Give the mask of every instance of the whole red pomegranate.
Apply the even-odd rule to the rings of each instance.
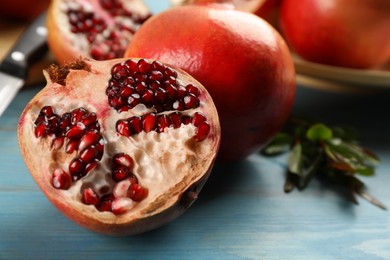
[[[283,125],[290,112],[293,102],[295,90],[294,68],[288,47],[278,32],[262,19],[252,14],[231,9],[223,5],[188,5],[173,8],[154,16],[147,21],[135,35],[126,52],[126,57],[144,57],[161,60],[167,63],[181,68],[189,73],[202,83],[210,93],[216,105],[221,120],[222,138],[221,147],[219,156],[221,160],[229,161],[242,159],[265,144]]]
[[[38,185],[50,201],[64,214],[77,223],[96,232],[119,235],[135,234],[159,227],[183,213],[197,197],[210,172],[218,150],[220,139],[220,128],[216,109],[209,94],[200,83],[183,71],[156,61],[141,59],[116,59],[107,61],[80,60],[63,67],[53,66],[45,72],[48,82],[47,86],[30,101],[21,116],[18,127],[18,138],[21,151],[28,168]]]
[[[48,8],[50,0],[37,0],[32,2],[31,0],[12,0],[10,1],[1,1],[0,8],[0,17],[3,18],[13,19],[20,20],[31,20],[36,17],[42,12]]]
[[[382,65],[390,60],[390,1],[386,0],[302,0],[298,3],[294,0],[283,0],[281,8],[281,28],[284,35],[291,47],[301,56],[307,60],[319,63],[337,66],[356,68],[370,68]]]
[[[261,17],[271,23],[276,25],[276,18],[279,8],[280,0],[171,0],[171,2],[174,6],[179,5],[188,4],[192,4],[197,3],[195,4],[221,3],[232,4],[239,10],[253,13]]]
[[[142,0],[53,0],[49,8],[47,21],[48,35],[47,41],[50,49],[57,61],[62,64],[75,60],[81,56],[92,58],[98,60],[103,60],[123,57],[126,48],[134,33],[146,19],[150,18],[150,13],[148,9],[144,4]]]

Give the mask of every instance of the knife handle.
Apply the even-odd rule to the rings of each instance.
[[[0,65],[0,71],[6,72],[22,79],[26,79],[28,72],[28,67],[38,59],[43,56],[46,52],[48,48],[46,42],[46,36],[47,32],[45,24],[46,20],[47,12],[43,12],[39,17],[34,20],[31,24],[24,32],[21,36],[16,43],[8,53],[3,60]]]

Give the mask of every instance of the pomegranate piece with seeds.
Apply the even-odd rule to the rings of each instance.
[[[31,100],[21,116],[18,127],[19,145],[28,168],[38,185],[51,202],[64,214],[81,225],[94,231],[109,234],[135,234],[159,227],[183,213],[191,205],[187,202],[194,199],[193,193],[200,191],[210,172],[218,150],[220,141],[220,126],[215,106],[210,96],[203,86],[188,74],[181,70],[156,61],[141,59],[117,59],[106,61],[95,61],[84,59],[62,67],[54,65],[44,72],[48,82],[46,87]],[[132,95],[143,96],[149,92],[153,98],[149,100],[140,99],[137,105],[130,101]],[[175,109],[174,102],[184,103],[181,109]],[[192,100],[188,106],[185,100],[190,95]]]
[[[48,35],[48,44],[55,58],[61,63],[73,61],[81,56],[88,57],[98,60],[103,60],[123,57],[124,51],[129,42],[142,23],[148,19],[151,15],[148,9],[141,0],[53,0],[49,9],[47,21]]]

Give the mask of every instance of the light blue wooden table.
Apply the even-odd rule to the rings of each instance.
[[[38,189],[25,166],[17,145],[16,128],[19,115],[30,98],[37,93],[42,85],[24,88],[0,119],[0,259],[226,259],[390,259],[390,212],[381,210],[361,199],[358,207],[341,196],[338,191],[314,181],[307,190],[301,192],[295,191],[288,195],[283,192],[285,161],[283,157],[272,159],[254,155],[241,162],[230,165],[216,165],[211,177],[196,203],[182,216],[170,224],[152,232],[132,237],[109,237],[93,233],[74,224],[55,209]],[[329,123],[346,124],[356,127],[362,135],[364,144],[377,152],[382,160],[375,177],[364,179],[371,193],[390,208],[390,91],[360,95],[334,93],[299,87],[293,114],[313,118]]]

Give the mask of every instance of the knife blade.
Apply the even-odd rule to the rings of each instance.
[[[23,86],[28,75],[28,68],[46,53],[48,49],[46,42],[46,36],[47,32],[45,24],[47,14],[44,12],[29,25],[27,29],[22,34],[0,64],[0,116],[1,116],[18,92]]]

